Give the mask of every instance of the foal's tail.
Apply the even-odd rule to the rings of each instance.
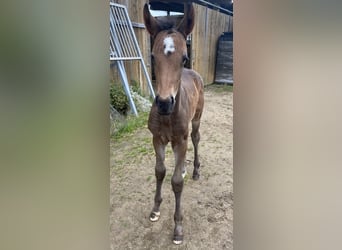
[[[200,121],[202,114],[204,106],[204,83],[202,78],[200,75],[200,74],[193,70],[191,70],[193,74],[193,79],[198,92],[198,101],[193,121],[196,120]]]

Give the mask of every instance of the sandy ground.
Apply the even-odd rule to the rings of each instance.
[[[152,208],[155,189],[154,167],[155,163],[154,153],[151,141],[151,135],[146,126],[131,135],[116,141],[111,140],[110,199],[110,231],[111,249],[207,249],[233,249],[233,123],[233,92],[219,90],[215,87],[208,87],[205,92],[205,107],[200,128],[201,136],[199,147],[199,156],[201,164],[201,175],[199,181],[193,181],[191,177],[193,166],[193,148],[190,137],[186,163],[188,175],[186,175],[182,198],[184,240],[182,244],[177,246],[172,243],[173,228],[174,198],[171,185],[171,178],[174,166],[173,157],[170,144],[167,148],[166,161],[167,171],[162,190],[163,203],[161,205],[161,216],[158,222],[149,222],[149,215]]]

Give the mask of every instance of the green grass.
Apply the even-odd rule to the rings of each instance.
[[[143,127],[147,125],[148,117],[148,113],[144,113],[140,112],[138,117],[131,115],[127,116],[127,118],[122,122],[116,124],[117,128],[117,130],[112,136],[113,139],[118,139],[124,137],[124,136],[132,133],[139,128]]]
[[[135,160],[139,160],[134,158],[145,155],[152,155],[154,154],[154,150],[152,145],[151,143],[147,144],[145,144],[140,141],[139,142],[135,142],[137,143],[136,146],[132,147],[129,152],[128,152],[124,155],[130,159]]]
[[[169,183],[170,183],[172,178],[173,174],[174,173],[170,172],[168,173],[167,173],[164,179],[164,182]],[[184,184],[188,183],[188,182],[191,178],[192,171],[191,174],[187,168],[187,173],[184,178]]]
[[[171,183],[172,173],[167,173],[164,179],[164,181],[169,183],[170,181]]]
[[[233,85],[223,84],[211,83],[213,84],[205,85],[205,90],[209,90],[213,91],[217,93],[224,92],[233,92]]]

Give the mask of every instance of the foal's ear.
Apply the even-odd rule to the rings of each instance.
[[[145,26],[148,32],[153,36],[154,36],[160,31],[160,27],[156,19],[151,15],[149,10],[148,5],[149,4],[145,3],[143,13],[144,20]]]
[[[178,31],[181,32],[186,38],[192,31],[194,26],[195,20],[194,8],[192,4],[191,3],[189,4],[184,4],[184,16],[182,20],[177,28]]]

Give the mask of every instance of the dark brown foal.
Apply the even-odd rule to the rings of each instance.
[[[152,51],[152,56],[155,63],[156,88],[156,96],[149,115],[148,127],[153,136],[153,141],[156,157],[155,173],[156,177],[156,191],[154,201],[154,206],[150,215],[150,221],[158,221],[160,214],[160,205],[162,201],[161,192],[162,183],[166,173],[166,169],[164,164],[165,156],[165,147],[170,141],[174,153],[175,161],[175,167],[171,182],[175,198],[175,207],[174,220],[175,224],[173,240],[174,244],[180,244],[183,240],[181,201],[185,173],[185,160],[188,142],[189,130],[189,124],[192,123],[192,129],[191,136],[194,147],[194,161],[193,180],[199,179],[199,171],[200,163],[198,157],[198,145],[200,138],[199,127],[204,103],[203,88],[203,82],[199,74],[192,70],[186,69],[182,66],[188,58],[187,55],[186,38],[192,31],[194,24],[194,10],[191,4],[187,5],[185,9],[184,17],[178,27],[174,27],[170,22],[161,22],[152,17],[146,4],[144,7],[144,17],[145,25],[148,31],[154,39],[154,43]]]

